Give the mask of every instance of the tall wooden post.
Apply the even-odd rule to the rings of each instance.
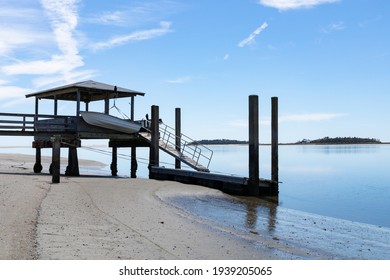
[[[272,97],[271,124],[271,136],[272,140],[271,149],[272,149],[271,156],[271,180],[276,182],[276,184],[279,180],[278,167],[278,98],[276,97]]]
[[[41,162],[41,148],[36,148],[36,161],[33,168],[34,173],[39,173],[41,172],[43,168]],[[36,129],[35,125],[38,120],[39,106],[39,100],[37,97],[35,100],[35,109],[34,126],[34,130]]]
[[[117,166],[117,148],[118,147],[114,146],[112,148],[112,162],[110,167],[112,176],[117,176],[118,171]]]
[[[176,108],[175,111],[175,137],[176,135],[175,142],[176,149],[180,154],[181,150],[181,110],[180,108]],[[180,169],[181,167],[181,162],[179,159],[175,159],[175,167],[176,169]]]
[[[61,136],[59,135],[55,135],[55,136],[51,138],[53,148],[52,153],[52,183],[59,183],[60,181],[60,149],[61,145],[60,140],[61,142]]]
[[[151,137],[150,157],[149,164],[151,166],[159,166],[159,107],[155,105],[154,104],[151,108]]]
[[[258,95],[250,95],[249,98],[249,183],[249,193],[254,196],[259,195],[259,116]]]
[[[133,178],[137,178],[137,174],[136,176],[138,166],[137,159],[136,150],[136,146],[132,146],[131,149],[131,166],[130,177]],[[135,99],[133,95],[131,98],[131,109],[130,116],[132,121],[134,121],[134,112],[135,108],[134,105]]]

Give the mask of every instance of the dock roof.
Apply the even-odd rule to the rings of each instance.
[[[80,91],[80,101],[86,102],[118,98],[131,97],[139,95],[140,96],[144,96],[145,93],[140,92],[99,82],[89,80],[87,81],[79,82],[34,93],[26,95],[26,98],[35,97],[41,99],[52,99],[73,101],[77,101],[77,92]]]

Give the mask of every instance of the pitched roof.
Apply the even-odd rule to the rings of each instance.
[[[35,97],[41,99],[54,99],[55,97],[59,100],[64,100],[77,101],[77,92],[80,91],[80,100],[85,102],[101,100],[108,99],[128,97],[137,96],[137,95],[144,96],[145,93],[140,92],[128,89],[94,81],[89,80],[59,87],[38,92],[26,95],[26,98]]]

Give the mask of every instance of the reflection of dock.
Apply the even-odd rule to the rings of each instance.
[[[59,168],[61,148],[68,148],[68,166],[66,170],[66,175],[73,176],[79,176],[77,148],[81,147],[81,140],[86,139],[108,139],[112,152],[111,174],[117,176],[117,149],[123,147],[131,147],[131,177],[135,179],[137,170],[136,147],[150,147],[150,158],[149,162],[150,178],[177,181],[208,186],[235,193],[255,195],[266,194],[278,194],[277,181],[277,165],[273,164],[273,173],[272,180],[259,179],[258,170],[258,144],[258,118],[257,97],[250,96],[250,110],[249,178],[234,177],[210,173],[209,166],[214,152],[181,133],[180,109],[176,108],[176,123],[174,129],[161,122],[158,115],[158,106],[152,106],[152,119],[136,121],[134,117],[134,100],[136,96],[143,96],[144,93],[92,81],[86,81],[35,93],[27,95],[28,98],[35,98],[35,114],[22,114],[0,113],[0,136],[27,136],[34,137],[33,146],[36,150],[36,162],[34,166],[34,172],[39,174],[42,170],[41,157],[41,149],[50,147],[53,151],[52,162],[49,172],[54,175],[52,181],[57,184],[60,180]],[[120,111],[114,103],[117,98],[129,98],[131,107],[129,120],[121,119],[109,115],[110,110],[114,108]],[[159,149],[176,158],[175,169],[159,168]],[[58,115],[58,103],[72,101],[76,106],[74,115]],[[53,114],[39,114],[41,102],[53,101]],[[104,113],[90,112],[90,103],[103,103]],[[191,167],[195,171],[181,170],[181,162]],[[277,140],[273,150],[273,159],[277,159]],[[277,126],[273,126],[273,140],[277,139]],[[113,98],[114,105],[110,108],[110,102]],[[80,108],[83,102],[85,107]]]

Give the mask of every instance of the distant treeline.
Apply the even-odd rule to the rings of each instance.
[[[196,143],[204,145],[229,145],[244,144],[248,144],[248,141],[237,140],[223,139],[217,139],[207,140],[203,139],[205,140],[201,140],[194,142],[193,142],[189,144],[194,144]]]
[[[332,138],[328,137],[324,137],[324,138],[313,140],[304,139],[300,141],[296,142],[296,144],[379,144],[383,143],[378,139],[370,138],[348,137],[338,137]]]

